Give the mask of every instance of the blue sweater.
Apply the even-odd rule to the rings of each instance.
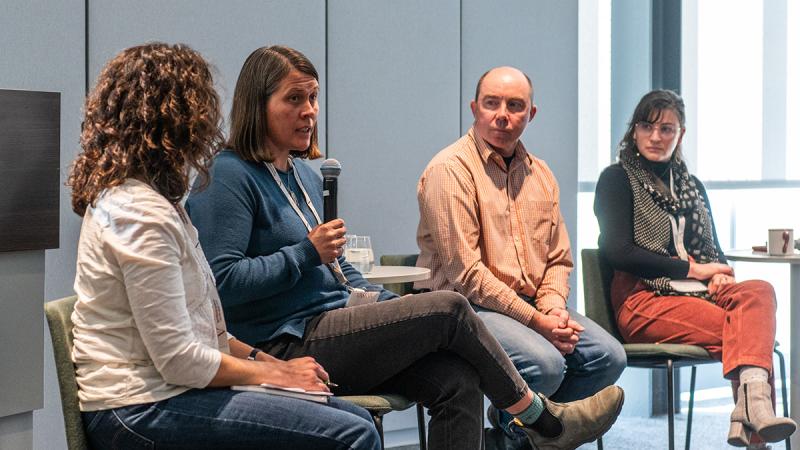
[[[205,190],[191,193],[185,206],[198,232],[201,244],[215,276],[229,331],[239,339],[252,345],[286,334],[301,337],[309,319],[326,311],[343,307],[349,295],[346,289],[320,260],[319,254],[307,236],[308,232],[264,164],[244,161],[232,151],[223,151],[217,155],[211,170],[211,182]],[[294,159],[293,164],[318,213],[322,212],[322,181],[320,176],[301,159]],[[343,271],[352,286],[381,291],[379,300],[394,298],[395,294],[370,284],[342,257],[338,257]],[[294,193],[309,224],[315,226],[316,220],[304,201],[302,194],[289,168],[289,173],[279,173],[284,184]]]

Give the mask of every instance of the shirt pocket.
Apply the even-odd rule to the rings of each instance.
[[[554,224],[553,218],[555,205],[554,201],[544,200],[533,200],[525,202],[524,216],[523,220],[525,224],[525,231],[529,242],[536,247],[543,247],[545,251],[548,249],[551,241]]]

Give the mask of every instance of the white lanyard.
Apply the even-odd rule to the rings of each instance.
[[[272,163],[264,162],[276,183],[289,202],[293,209],[303,222],[309,232],[314,228],[309,223],[297,204],[294,198],[283,183],[278,174],[277,171]],[[314,216],[318,224],[322,223],[321,219],[316,210],[296,171],[293,167],[292,158],[289,158],[288,165],[293,169],[292,171],[297,184],[301,191],[307,206]]]
[[[684,244],[685,224],[686,220],[683,215],[679,215],[677,221],[673,215],[669,214],[669,217],[672,229],[673,238],[678,256],[681,260],[688,261],[688,254],[685,248]],[[670,192],[674,199],[679,200],[674,190],[674,183],[672,170],[670,168]]]
[[[313,227],[309,223],[305,216],[302,212],[294,198],[283,183],[273,164],[268,162],[264,162],[270,173],[295,212],[300,218],[310,233]],[[288,160],[288,164],[291,168],[296,182],[302,193],[307,206],[314,216],[318,224],[321,224],[322,222],[297,172],[293,166],[291,156]],[[326,264],[330,269],[339,282],[343,284],[349,291],[353,290],[343,272],[339,264],[338,259],[334,259],[332,263]]]

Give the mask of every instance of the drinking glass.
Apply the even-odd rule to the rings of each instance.
[[[371,244],[370,236],[346,235],[345,253],[344,254],[346,260],[357,270],[362,273],[369,273],[372,269],[374,265],[374,256]]]

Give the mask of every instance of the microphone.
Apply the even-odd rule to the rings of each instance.
[[[323,178],[323,222],[328,222],[338,217],[337,208],[337,189],[338,177],[341,171],[341,164],[334,158],[324,160],[320,168]]]

